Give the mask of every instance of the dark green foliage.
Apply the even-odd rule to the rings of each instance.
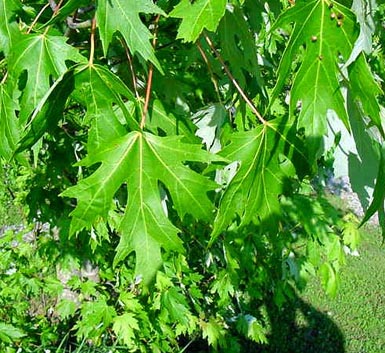
[[[5,304],[21,295],[20,303],[1,312],[0,349],[36,346],[40,349],[111,346],[136,352],[213,351],[240,352],[268,345],[268,325],[289,299],[295,299],[296,290],[304,288],[309,276],[319,276],[326,292],[335,296],[339,285],[338,271],[344,262],[344,247],[356,248],[359,236],[354,223],[334,208],[311,182],[350,140],[345,160],[353,185],[361,193],[367,212],[364,221],[383,208],[384,199],[382,146],[384,138],[381,103],[376,98],[383,93],[372,67],[383,75],[382,36],[372,39],[371,21],[379,22],[362,11],[363,1],[347,2],[322,0],[272,1],[177,0],[173,1],[128,0],[68,1],[61,2],[0,0],[0,155],[3,163],[14,163],[15,184],[0,190],[0,197],[11,190],[13,198],[26,203],[25,210],[30,222],[49,225],[49,232],[35,232],[32,240],[19,239],[23,235],[10,233],[0,236],[2,260],[0,301]],[[369,172],[357,182],[356,163]],[[74,271],[67,281],[57,279],[63,269]],[[97,271],[96,279],[84,274],[89,265]],[[366,185],[374,188],[373,199],[368,198]],[[38,310],[26,313],[25,308],[36,305]],[[75,296],[70,300],[62,296],[69,291]],[[15,236],[19,245],[12,246]]]

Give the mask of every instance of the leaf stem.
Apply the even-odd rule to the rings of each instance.
[[[138,90],[137,79],[133,63],[131,55],[128,47],[124,39],[120,38],[120,40],[122,44],[125,49],[126,55],[128,61],[131,74],[132,78],[133,87],[135,94],[136,97],[138,101],[140,100],[140,96]]]
[[[96,19],[94,16],[91,23],[91,29],[90,44],[90,48],[89,65],[92,66],[93,64],[95,48],[95,35],[96,23]]]
[[[223,67],[223,68],[237,90],[254,114],[262,124],[266,125],[268,123],[267,122],[259,112],[252,101],[248,98],[246,94],[240,86],[230,71],[228,67],[225,63],[223,59],[218,51],[213,44],[211,40],[205,32],[204,35],[206,41],[213,52]]]
[[[153,73],[153,65],[151,62],[149,65],[149,70],[147,83],[145,101],[140,124],[140,128],[143,129],[145,125],[151,94],[152,81]],[[157,15],[154,22],[154,35],[152,43],[154,49],[155,49],[157,40],[157,36],[158,24],[160,17],[160,15]]]

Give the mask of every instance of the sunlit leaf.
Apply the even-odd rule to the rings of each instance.
[[[154,50],[150,42],[152,35],[148,28],[144,25],[140,18],[140,13],[151,14],[157,14],[166,15],[163,11],[150,0],[99,0],[96,13],[97,22],[104,52],[106,53],[114,35],[117,31],[122,35],[131,51],[140,55],[146,60],[150,61],[157,67],[159,71],[162,71],[160,64],[155,55]]]
[[[338,65],[349,59],[354,43],[358,36],[359,29],[353,14],[349,9],[338,3],[321,0],[314,0],[310,1],[298,0],[296,4],[280,16],[273,28],[285,27],[294,22],[294,26],[278,69],[278,79],[274,91],[273,96],[277,95],[281,90],[290,73],[292,63],[299,59],[301,64],[295,75],[290,94],[290,114],[294,114],[299,110],[298,128],[303,128],[306,136],[309,149],[309,155],[311,159],[319,155],[322,137],[327,131],[327,110],[334,110],[349,130],[349,124],[340,87],[341,72]]]
[[[177,38],[180,38],[187,42],[195,42],[205,28],[211,31],[215,31],[219,23],[225,12],[226,6],[226,0],[198,0],[192,3],[188,0],[181,0],[179,3],[169,15],[172,17],[182,18],[182,22],[178,30],[178,34]]]
[[[66,43],[66,38],[58,36],[54,36],[46,34],[31,34],[22,36],[19,41],[15,45],[9,60],[9,72],[12,78],[16,81],[20,79],[25,85],[20,104],[21,107],[20,118],[24,123],[49,89],[53,79],[56,79],[67,70],[66,61],[82,62],[86,59],[79,54],[78,50]],[[27,77],[19,77],[25,73]]]
[[[102,163],[95,173],[83,180],[77,185],[65,191],[62,195],[77,198],[79,203],[72,213],[72,220],[71,229],[72,233],[91,227],[95,223],[107,218],[113,196],[123,183],[127,184],[128,198],[125,214],[120,226],[121,237],[114,263],[124,260],[134,250],[136,254],[136,271],[147,282],[152,278],[161,262],[160,249],[183,251],[183,245],[178,236],[178,230],[170,221],[164,211],[160,196],[160,182],[164,185],[170,193],[173,205],[182,220],[187,213],[201,220],[209,220],[213,217],[213,206],[206,193],[218,186],[206,178],[194,172],[183,164],[187,161],[193,161],[207,163],[218,158],[211,155],[201,150],[199,145],[190,145],[181,142],[181,137],[175,136],[161,138],[147,133],[132,132],[103,146],[99,152],[87,157],[81,164],[88,166],[98,163]]]

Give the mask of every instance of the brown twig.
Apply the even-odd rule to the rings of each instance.
[[[126,43],[123,39],[120,39],[121,42],[125,49],[126,54],[130,70],[132,78],[133,87],[134,89],[135,95],[138,101],[140,100],[140,96],[138,90],[137,79],[131,55],[128,47]]]
[[[218,83],[215,77],[210,63],[205,52],[204,51],[199,42],[196,42],[197,47],[202,57],[206,64],[210,74],[211,80],[214,86],[217,96],[219,102],[223,101],[222,100],[220,94]]]
[[[89,66],[93,65],[94,56],[95,48],[95,37],[96,23],[96,19],[97,18],[93,17],[91,25],[90,45],[90,47]]]
[[[267,124],[267,122],[259,112],[252,101],[251,101],[243,90],[238,83],[230,71],[228,67],[225,63],[222,57],[218,51],[213,44],[211,40],[205,32],[204,35],[206,41],[213,52],[221,64],[227,75],[239,93],[250,108],[254,114],[263,125]]]
[[[150,63],[149,66],[149,70],[147,83],[145,101],[143,110],[140,124],[140,128],[143,129],[145,125],[151,94],[152,81],[153,73],[154,68],[152,63]],[[154,49],[156,47],[157,37],[158,24],[160,17],[158,14],[154,22],[154,37],[152,43]]]

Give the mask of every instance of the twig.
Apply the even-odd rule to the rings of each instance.
[[[219,102],[223,101],[222,100],[220,94],[218,83],[215,77],[210,63],[205,52],[204,51],[199,42],[196,42],[197,47],[200,53],[208,68],[210,74],[211,80],[214,86],[217,96]]]
[[[228,67],[225,63],[223,59],[220,54],[214,46],[211,40],[205,32],[204,35],[206,41],[213,52],[223,67],[227,75],[228,76],[239,93],[250,108],[254,114],[263,125],[267,124],[267,122],[259,112],[252,101],[248,98],[246,94],[240,86],[230,71]]]
[[[27,31],[27,34],[29,34],[34,26],[35,25],[42,14],[50,5],[48,2],[39,12],[35,18]]]
[[[140,96],[138,91],[137,78],[135,72],[131,55],[128,47],[126,43],[123,39],[120,39],[121,42],[125,49],[126,54],[129,65],[129,66],[131,73],[133,86],[136,98],[137,98],[139,102],[140,99]]]
[[[145,125],[149,104],[151,93],[152,82],[153,72],[153,65],[154,64],[150,63],[146,90],[146,94],[144,106],[143,110],[140,124],[140,128],[143,129]],[[154,49],[156,47],[157,37],[158,24],[160,17],[158,14],[154,22],[154,27],[155,25],[154,32],[154,37],[152,43]]]
[[[53,0],[48,0],[49,5],[51,8],[53,12],[55,12],[57,7],[57,5],[55,1]]]
[[[1,81],[0,84],[0,85],[4,84],[6,80],[8,75],[8,70],[4,75],[4,76]]]
[[[95,50],[95,37],[96,23],[96,19],[97,18],[93,17],[91,25],[90,45],[90,47],[89,66],[93,65],[94,54]]]

